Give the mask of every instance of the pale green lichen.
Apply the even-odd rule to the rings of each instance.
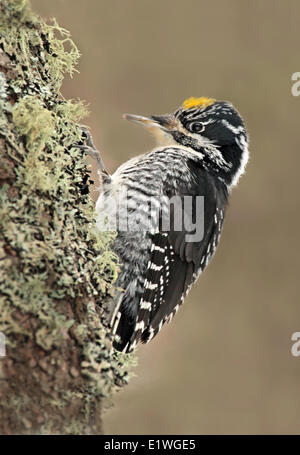
[[[46,29],[49,39],[52,43],[53,52],[47,56],[52,80],[60,84],[63,78],[64,73],[68,73],[72,78],[74,72],[78,72],[75,67],[78,61],[80,54],[78,49],[70,37],[69,31],[59,26],[55,19],[53,19],[53,24],[47,24]],[[60,36],[60,38],[56,40],[56,36]],[[59,58],[57,61],[57,55]]]
[[[42,104],[39,98],[31,96],[25,96],[15,105],[12,111],[12,119],[16,129],[19,133],[25,137],[26,146],[29,151],[33,150],[37,152],[34,158],[38,158],[38,152],[44,149],[46,144],[54,133],[54,128],[55,124],[52,112],[45,108]]]
[[[8,95],[7,94],[7,85],[5,76],[1,71],[0,74],[0,98],[4,100],[6,99]]]
[[[88,113],[84,102],[73,100],[64,100],[60,95],[60,88],[64,73],[73,74],[79,53],[68,32],[57,25],[56,21],[49,25],[32,13],[27,0],[0,0],[0,71],[8,56],[14,60],[14,64],[6,73],[0,72],[0,139],[4,140],[6,148],[0,147],[0,268],[0,331],[5,333],[8,346],[15,347],[20,340],[17,336],[23,336],[25,341],[31,336],[30,329],[13,316],[16,311],[25,316],[34,316],[36,322],[35,343],[48,353],[53,347],[62,347],[71,330],[82,356],[80,368],[86,379],[86,385],[83,390],[73,392],[88,402],[95,396],[106,397],[119,387],[128,382],[128,365],[134,362],[133,357],[116,355],[111,347],[111,335],[100,318],[99,307],[105,304],[114,292],[113,285],[119,269],[118,259],[109,247],[115,235],[109,232],[97,233],[95,229],[94,206],[83,182],[84,177],[88,178],[88,167],[83,151],[76,146],[81,139],[82,133],[77,123]],[[86,314],[85,321],[79,323],[64,313],[64,308],[59,305],[67,299],[83,302],[88,302],[83,309]],[[55,403],[61,407],[65,405],[70,396],[64,390]],[[60,359],[52,358],[53,367],[60,368]],[[70,431],[77,426],[77,422],[69,422]],[[51,428],[45,424],[45,432],[51,432]],[[5,253],[8,246],[10,254]]]

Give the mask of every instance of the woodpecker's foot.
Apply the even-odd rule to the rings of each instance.
[[[93,143],[92,137],[89,130],[87,126],[83,125],[79,125],[83,133],[83,141],[86,142],[86,145],[78,145],[77,147],[83,150],[94,159],[95,159],[99,168],[102,172],[106,173],[100,153]]]

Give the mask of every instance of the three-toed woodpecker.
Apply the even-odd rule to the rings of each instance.
[[[132,159],[124,164],[111,176],[102,170],[103,188],[96,205],[99,229],[103,228],[103,214],[115,219],[117,234],[112,247],[120,258],[121,268],[116,285],[119,290],[115,299],[110,316],[112,330],[115,335],[114,347],[129,353],[139,341],[148,342],[159,332],[165,322],[171,321],[192,285],[210,261],[218,244],[223,225],[229,192],[244,171],[248,158],[248,137],[242,118],[230,103],[205,97],[193,98],[184,101],[183,105],[172,114],[146,117],[133,115],[124,115],[127,119],[143,125],[157,137],[158,147],[150,152]],[[198,226],[202,236],[190,235],[197,231]],[[197,198],[202,200],[198,214]],[[183,207],[187,200],[189,209]]]

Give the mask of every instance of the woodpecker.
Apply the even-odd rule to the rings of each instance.
[[[222,229],[230,191],[237,183],[248,161],[248,135],[241,116],[231,103],[204,97],[196,98],[192,97],[185,100],[180,108],[171,114],[147,116],[125,114],[124,118],[144,126],[152,132],[157,140],[157,147],[148,153],[134,158],[123,164],[111,176],[104,170],[102,161],[98,158],[103,185],[96,207],[98,228],[102,230],[104,217],[107,223],[107,214],[117,221],[117,234],[112,247],[120,258],[121,268],[116,284],[118,290],[110,315],[110,323],[114,337],[114,347],[119,351],[131,352],[139,342],[148,343],[161,329],[166,322],[170,322],[184,300],[189,290],[210,261],[217,247]],[[197,202],[199,198],[202,202],[201,216],[197,216]],[[188,198],[190,210],[180,210]],[[128,215],[134,215],[134,223],[128,226]],[[201,236],[192,235],[197,229],[201,232]],[[164,225],[163,221],[169,217],[171,221]],[[178,204],[169,204],[173,197]],[[149,216],[149,205],[151,205],[151,216]],[[117,199],[117,204],[111,201]],[[180,226],[175,226],[177,220]]]

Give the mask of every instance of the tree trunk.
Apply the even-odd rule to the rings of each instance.
[[[51,433],[101,433],[101,414],[103,399],[128,381],[126,367],[128,357],[116,355],[111,348],[111,337],[104,321],[104,308],[113,293],[113,285],[118,269],[117,259],[110,249],[111,233],[96,234],[94,227],[93,203],[88,192],[89,172],[83,151],[75,146],[82,143],[82,133],[77,123],[87,112],[82,102],[62,99],[59,94],[64,72],[73,73],[79,54],[67,31],[55,24],[49,25],[31,11],[27,0],[0,0],[0,333],[0,430],[1,434]]]

